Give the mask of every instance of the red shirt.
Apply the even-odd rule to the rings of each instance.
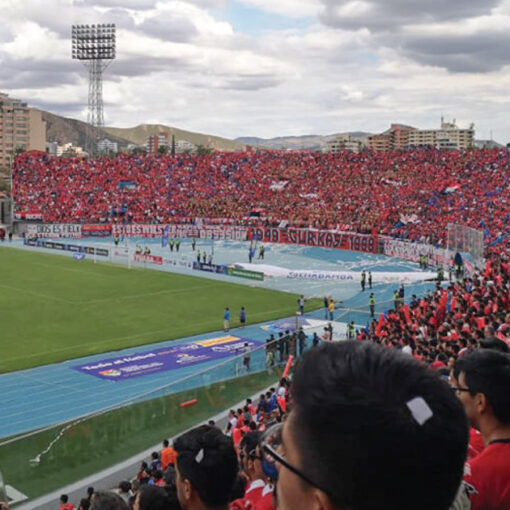
[[[468,460],[472,460],[484,450],[485,446],[482,439],[481,433],[477,430],[471,426],[470,430],[468,450],[467,457],[468,455]]]
[[[470,495],[471,506],[471,510],[506,510],[510,509],[510,439],[506,443],[493,443],[489,445],[475,458],[466,463],[464,480],[468,487]]]
[[[254,510],[275,510],[274,500],[273,496],[274,488],[272,485],[268,484],[263,488],[262,495],[257,503],[254,508]]]
[[[253,510],[254,508],[262,497],[263,491],[266,485],[264,481],[259,479],[250,483],[250,484],[246,490],[244,497],[236,500],[232,502],[230,506],[231,510]]]

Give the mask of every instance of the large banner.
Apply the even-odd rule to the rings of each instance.
[[[30,236],[53,238],[63,237],[68,238],[82,238],[82,225],[74,224],[29,224],[27,227],[27,235]]]
[[[280,243],[288,243],[302,245],[366,252],[377,253],[377,237],[373,235],[368,235],[353,233],[322,230],[302,229],[290,228],[286,229],[274,228],[255,228],[250,230],[249,236],[265,242]]]
[[[83,224],[82,227],[82,237],[106,237],[111,236],[112,232],[112,226],[109,224]]]
[[[388,256],[397,257],[409,261],[418,263],[420,256],[428,256],[428,263],[432,265],[452,265],[452,261],[454,254],[448,250],[443,248],[436,248],[431,245],[420,243],[414,243],[392,239],[384,239],[384,254]]]
[[[226,240],[246,240],[247,236],[248,228],[244,227],[204,227],[200,228],[192,225],[184,225],[130,224],[124,225],[114,224],[112,227],[112,235],[116,236],[139,237],[162,237],[165,229],[168,225],[168,238],[196,238]]]
[[[117,357],[80,365],[72,366],[74,370],[103,379],[113,381],[121,381],[156,373],[195,365],[213,360],[217,360],[241,354],[245,348],[245,342],[252,349],[264,344],[264,341],[258,341],[229,335],[221,337],[196,341],[179,345],[166,347],[125,356]]]

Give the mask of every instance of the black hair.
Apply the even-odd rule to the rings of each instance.
[[[89,510],[89,509],[91,505],[91,501],[87,498],[82,498],[80,501],[79,505],[79,509],[85,510]]]
[[[119,489],[123,492],[129,492],[131,489],[131,483],[128,481],[121,481],[119,484]]]
[[[140,510],[168,510],[170,501],[167,491],[161,487],[146,485],[140,488],[138,499]]]
[[[236,453],[231,439],[224,435],[218,428],[202,425],[182,435],[175,441],[174,446],[178,453],[177,462],[178,471],[182,479],[188,479],[192,486],[197,492],[204,505],[211,508],[227,505],[238,471],[238,462]]]
[[[65,504],[66,503],[68,502],[68,495],[64,494],[63,493],[60,497],[60,501]]]
[[[468,441],[468,424],[462,405],[446,383],[424,365],[408,355],[367,342],[346,341],[337,343],[326,343],[306,353],[297,368],[293,380],[294,408],[290,416],[291,436],[301,459],[301,468],[304,473],[326,491],[336,506],[362,510],[386,507],[395,510],[407,510],[411,505],[414,510],[448,510],[461,482]],[[433,414],[422,424],[412,413],[407,404],[420,397]]]
[[[243,452],[247,455],[253,456],[256,448],[259,443],[260,439],[263,433],[259,431],[251,431],[246,433],[240,442],[239,446]]]
[[[169,446],[169,442],[168,439],[164,439],[166,440],[163,440],[163,445],[164,447],[168,447]]]
[[[454,368],[454,376],[458,380],[461,372],[465,372],[465,380],[472,396],[482,392],[486,397],[492,408],[493,414],[501,423],[510,424],[510,355],[491,349],[481,349],[466,354],[458,359]]]
[[[102,491],[94,493],[94,497],[89,510],[130,510],[127,504],[119,495],[109,491]]]

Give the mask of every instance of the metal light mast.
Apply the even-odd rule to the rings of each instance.
[[[88,114],[88,123],[93,129],[92,136],[87,130],[87,153],[96,152],[100,128],[104,127],[104,114],[102,90],[103,86],[103,72],[109,65],[116,55],[116,29],[115,24],[96,24],[91,25],[72,25],[72,58],[83,62],[89,71]]]

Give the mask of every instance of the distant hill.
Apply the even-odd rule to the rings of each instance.
[[[329,142],[342,135],[350,135],[352,139],[365,140],[372,133],[360,132],[351,132],[349,133],[340,133],[329,135],[309,135],[297,136],[279,137],[267,139],[256,137],[239,137],[234,140],[247,145],[272,149],[292,149],[296,150],[300,149],[309,150],[321,150],[326,147]]]
[[[167,126],[143,124],[133,128],[122,128],[106,127],[100,131],[100,139],[107,138],[119,144],[119,148],[123,148],[130,144],[143,145],[149,135],[165,132],[169,133],[169,141],[174,134],[176,140],[184,140],[193,144],[224,151],[238,151],[244,149],[244,144],[231,140],[215,136],[190,132]],[[86,146],[87,131],[88,123],[79,120],[63,117],[41,110],[42,117],[47,126],[47,140],[61,144],[68,143],[82,147]]]
[[[244,144],[240,142],[227,139],[215,136],[191,132],[163,125],[155,125],[144,124],[131,128],[117,128],[109,127],[105,128],[105,132],[112,136],[124,139],[137,145],[143,145],[149,135],[157,134],[161,132],[165,132],[169,134],[169,141],[171,140],[171,136],[174,135],[176,140],[185,140],[197,146],[199,145],[221,151],[239,151],[244,149]]]
[[[46,123],[46,128],[47,132],[46,137],[48,141],[57,142],[61,145],[65,143],[71,143],[76,146],[85,147],[86,145],[87,131],[88,123],[79,120],[63,117],[41,110],[42,118]],[[118,143],[120,147],[125,147],[131,142],[120,137],[113,136],[102,130],[100,132],[100,138],[108,137],[111,140]]]

